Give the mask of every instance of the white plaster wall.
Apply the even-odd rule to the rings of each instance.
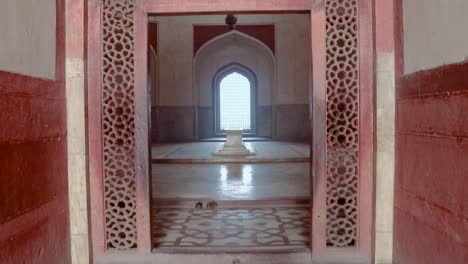
[[[199,106],[212,106],[213,100],[213,89],[212,85],[213,79],[219,69],[233,62],[239,63],[247,67],[255,73],[257,78],[257,101],[259,105],[271,105],[273,101],[272,97],[274,89],[274,59],[268,49],[245,35],[235,33],[231,33],[218,39],[204,47],[200,52],[196,59],[195,70],[195,75],[197,85],[196,90]]]
[[[55,79],[55,52],[56,30],[56,0],[2,0],[0,4],[0,70],[12,72],[37,77],[49,79]]]
[[[468,58],[468,36],[467,32],[468,22],[468,0],[403,0],[404,40],[405,72],[406,74],[421,70],[428,69],[443,65],[462,61]]]
[[[274,17],[276,41],[277,73],[277,79],[276,104],[308,104],[309,83],[310,69],[310,19],[309,15],[279,15]]]
[[[194,79],[193,72],[193,25],[220,25],[224,24],[225,15],[209,15],[205,16],[179,16],[151,17],[152,20],[158,21],[158,43],[159,71],[159,97],[157,103],[164,106],[192,106],[197,104],[198,97],[192,84]],[[309,45],[310,19],[308,14],[286,14],[264,15],[258,14],[256,15],[238,15],[238,24],[275,24],[276,39],[276,65],[277,85],[271,97],[275,99],[275,104],[308,104],[309,73]]]

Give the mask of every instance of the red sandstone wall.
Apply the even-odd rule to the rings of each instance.
[[[251,36],[263,42],[266,46],[270,48],[273,53],[275,53],[275,30],[274,25],[237,25],[236,30]],[[228,32],[229,28],[225,25],[198,25],[194,25],[194,54],[206,43],[212,39],[217,37]]]
[[[66,110],[65,106],[64,57],[65,53],[64,6],[62,0],[57,0],[56,69],[56,80],[45,80],[7,72],[0,72],[0,240],[0,263],[50,263],[70,263],[67,185]]]
[[[395,203],[394,244],[394,258],[396,263],[405,264],[457,264],[468,263],[468,98],[468,63],[464,62],[410,74],[397,79],[397,111]]]

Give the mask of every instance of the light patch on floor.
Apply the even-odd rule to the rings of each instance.
[[[301,198],[310,196],[310,179],[309,175],[310,165],[306,162],[298,162],[296,163],[264,163],[240,164],[236,163],[224,164],[153,164],[152,169],[152,173],[153,199],[185,199],[240,200],[249,200],[279,198]]]

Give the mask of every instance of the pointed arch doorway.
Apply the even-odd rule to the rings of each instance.
[[[214,103],[215,109],[214,113],[215,135],[224,135],[226,130],[243,130],[243,135],[256,135],[256,130],[255,109],[257,104],[256,101],[256,78],[254,73],[244,66],[237,63],[235,63],[222,67],[215,76],[213,83],[214,85]]]
[[[219,115],[216,95],[220,80],[219,75],[226,73],[231,69],[236,70],[248,79],[252,89],[250,95],[251,130],[245,132],[244,135],[266,138],[273,138],[275,129],[273,109],[275,100],[276,80],[276,62],[273,50],[257,38],[237,30],[232,30],[214,37],[199,47],[194,55],[193,72],[195,95],[198,107],[198,118],[197,122],[198,134],[198,139],[204,139],[219,136],[223,134],[220,130],[218,120]],[[243,50],[238,53],[234,50]]]
[[[149,119],[146,83],[147,66],[146,62],[147,22],[149,13],[176,13],[231,12],[235,10],[243,12],[266,12],[303,11],[311,13],[312,32],[313,80],[311,104],[313,135],[312,183],[311,251],[313,256],[325,256],[335,254],[359,256],[372,259],[373,171],[373,88],[372,1],[341,0],[309,1],[268,0],[255,2],[248,0],[228,0],[221,3],[187,0],[174,1],[144,0],[137,1],[129,0],[109,1],[91,0],[88,4],[88,76],[89,149],[92,253],[95,259],[105,260],[122,258],[121,254],[138,255],[140,259],[151,258],[150,213],[149,152]],[[345,35],[341,29],[348,28]]]

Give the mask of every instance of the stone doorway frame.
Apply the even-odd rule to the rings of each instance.
[[[326,0],[264,0],[260,1],[244,0],[229,0],[221,1],[197,0],[89,0],[88,5],[87,66],[88,140],[90,196],[91,253],[94,258],[110,256],[121,253],[140,255],[150,255],[152,248],[150,227],[150,167],[148,93],[146,82],[147,75],[147,36],[148,14],[201,14],[234,12],[239,13],[278,12],[310,12],[311,16],[313,79],[310,86],[312,116],[312,127],[311,192],[312,219],[311,236],[311,248],[313,256],[348,255],[373,258],[374,179],[375,103],[375,68],[373,0],[342,0],[347,3],[356,4],[358,31],[357,38],[359,43],[357,47],[358,65],[355,65],[358,72],[357,80],[359,89],[357,114],[360,116],[358,126],[359,132],[357,164],[356,226],[356,245],[351,247],[327,247],[327,172],[327,154],[333,151],[327,144],[327,76],[331,69],[327,62],[327,44],[330,39],[326,31],[327,18]],[[112,109],[116,112],[108,112],[115,104],[106,97],[121,97],[120,92],[113,91],[111,95],[103,93],[103,87],[114,81],[115,74],[103,75],[103,62],[107,63],[102,42],[103,32],[102,28],[103,6],[110,3],[123,4],[133,3],[132,15],[126,17],[132,21],[133,42],[129,44],[131,48],[130,61],[135,64],[129,67],[134,71],[117,83],[128,82],[128,89],[124,94],[126,107]],[[123,194],[121,190],[109,190],[107,183],[115,184],[120,176],[131,182],[126,188],[124,196],[128,194],[130,202],[121,204],[117,199],[115,204],[109,207],[108,196],[119,197]],[[128,142],[123,142],[108,135],[120,134],[108,126],[109,119],[117,123],[121,115],[131,121],[125,123]],[[125,230],[116,229],[111,232],[117,244],[110,243],[108,222],[121,223],[119,217],[125,219],[132,218],[127,222],[123,221],[129,228]],[[121,247],[117,246],[120,236],[124,237]],[[115,164],[109,165],[109,161],[113,159],[117,159]],[[123,155],[119,147],[126,148]],[[121,171],[118,166],[125,166],[125,170]],[[126,93],[130,93],[130,101]],[[108,144],[116,144],[115,148]]]

